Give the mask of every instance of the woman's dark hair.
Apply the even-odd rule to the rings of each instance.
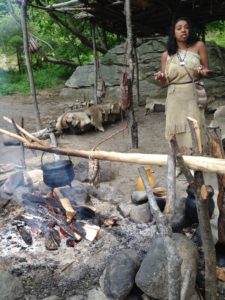
[[[188,38],[187,43],[189,46],[193,45],[194,43],[198,41],[197,35],[195,33],[192,26],[190,19],[186,17],[180,17],[174,21],[171,26],[168,39],[167,46],[167,50],[169,55],[172,55],[176,53],[178,48],[178,47],[175,36],[175,28],[176,24],[180,21],[186,21],[188,25],[189,29],[189,34]]]

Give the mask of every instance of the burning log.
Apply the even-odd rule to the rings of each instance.
[[[54,188],[54,192],[56,195],[58,199],[62,205],[66,212],[67,222],[70,223],[76,214],[76,213],[73,208],[71,204],[69,199],[63,196],[59,188]]]
[[[91,241],[95,240],[98,235],[99,231],[100,231],[100,227],[95,225],[91,225],[80,221],[79,222],[75,221],[77,222],[73,222],[73,224],[72,224],[75,231],[82,237],[90,241]]]
[[[59,227],[61,229],[70,237],[75,239],[75,236],[72,230],[68,227],[66,223],[61,220],[57,217],[53,215],[52,216],[52,212],[51,214],[48,209],[44,207],[41,207],[39,210],[42,215],[47,216],[51,219],[50,220],[54,221]]]
[[[32,237],[29,230],[25,227],[25,223],[19,222],[15,222],[17,223],[13,223],[14,226],[15,224],[20,235],[26,244],[30,246],[33,242]]]
[[[50,229],[46,232],[45,237],[45,243],[46,249],[51,250],[57,250],[60,245],[61,241],[60,235],[58,231],[54,228],[48,228]]]

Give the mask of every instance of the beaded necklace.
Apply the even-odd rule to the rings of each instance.
[[[187,54],[187,50],[186,48],[183,58],[181,56],[179,52],[177,52],[177,58],[178,56],[179,63],[181,66],[185,66],[185,59]]]

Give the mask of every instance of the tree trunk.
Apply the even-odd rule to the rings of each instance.
[[[134,40],[134,52],[135,62],[136,78],[136,96],[137,104],[140,105],[140,94],[139,79],[139,69],[138,58],[136,44],[136,37]]]
[[[36,94],[35,85],[34,81],[30,55],[29,48],[28,34],[27,23],[27,0],[23,0],[21,6],[21,22],[23,34],[24,51],[25,55],[26,63],[28,74],[33,103],[35,117],[36,123],[36,129],[39,130],[41,129],[41,125],[40,114],[38,107],[37,99]]]
[[[47,55],[43,55],[42,57],[42,61],[49,62],[53,64],[65,65],[73,68],[76,68],[80,65],[72,62],[73,61],[58,60],[54,58]]]
[[[128,50],[127,48],[128,62],[129,67],[128,74],[128,92],[129,102],[130,104],[128,112],[129,122],[131,128],[132,142],[132,147],[134,148],[138,148],[138,125],[135,119],[134,109],[133,104],[133,94],[132,90],[133,86],[134,71],[133,64],[133,39],[132,32],[131,11],[131,7],[130,0],[125,0],[125,8],[126,18],[127,34]]]
[[[208,206],[208,194],[207,187],[204,183],[204,179],[201,171],[196,171],[195,173],[196,193],[197,199],[196,203],[198,215],[201,237],[203,246],[205,265],[205,300],[217,300],[217,291],[216,268],[216,257],[211,228],[209,217]]]
[[[98,75],[97,59],[96,44],[96,33],[95,35],[96,31],[96,28],[95,23],[91,23],[92,29],[92,35],[93,51],[94,67],[94,76],[95,74],[94,83],[94,104],[97,104],[98,100],[97,95],[97,91]]]

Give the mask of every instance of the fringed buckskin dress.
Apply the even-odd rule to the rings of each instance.
[[[200,56],[196,53],[184,50],[179,50],[179,58],[176,54],[169,57],[168,56],[166,68],[166,77],[168,85],[166,104],[166,126],[165,135],[167,140],[170,140],[171,136],[175,134],[180,149],[182,154],[189,155],[193,154],[192,147],[192,139],[190,129],[186,118],[191,117],[198,121],[198,124],[200,129],[203,149],[204,154],[206,151],[206,127],[205,122],[204,109],[200,109],[197,104],[197,95],[193,83],[185,68],[186,67],[188,71],[194,80],[198,78],[194,77],[193,71],[200,66]],[[185,64],[185,67],[182,65]],[[183,58],[182,61],[180,59]]]

